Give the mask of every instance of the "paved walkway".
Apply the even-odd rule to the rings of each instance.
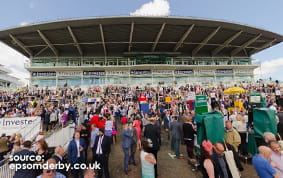
[[[158,170],[159,178],[202,178],[200,171],[192,171],[192,166],[187,163],[187,155],[185,151],[185,146],[181,145],[180,149],[182,154],[184,154],[184,159],[173,159],[167,154],[170,153],[170,142],[164,132],[162,132],[162,145],[160,150],[158,153]],[[131,165],[129,166],[131,170],[128,176],[124,174],[123,169],[123,162],[124,156],[121,145],[121,127],[119,124],[119,129],[117,133],[117,141],[115,145],[112,145],[111,152],[109,159],[109,164],[110,174],[111,178],[141,178],[141,165],[139,157],[139,152],[140,151],[136,152],[136,156],[137,166]],[[242,178],[255,178],[257,177],[252,165],[242,163],[245,169],[242,173]]]

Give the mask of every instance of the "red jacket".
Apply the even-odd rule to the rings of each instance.
[[[99,116],[97,115],[93,116],[90,120],[90,127],[92,124],[96,124],[96,127],[100,129],[100,128],[104,128],[105,126],[106,119],[105,121],[105,119],[99,120]],[[92,131],[91,127],[90,130],[91,131]]]
[[[127,117],[123,117],[122,116],[121,121],[123,125],[127,123],[127,119],[129,119]]]

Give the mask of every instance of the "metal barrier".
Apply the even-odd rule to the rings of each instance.
[[[70,124],[69,125],[65,127],[60,130],[56,131],[44,140],[48,143],[49,148],[50,147],[56,147],[60,145],[64,147],[65,151],[66,150],[70,141],[72,140],[75,129],[74,130],[74,125]]]
[[[13,176],[15,172],[15,170],[14,169],[10,169],[9,166],[8,162],[7,164],[6,162],[4,165],[0,167],[0,177],[3,178],[1,177],[6,178],[13,178]]]

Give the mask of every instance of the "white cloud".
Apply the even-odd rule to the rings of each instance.
[[[20,26],[24,26],[29,25],[29,22],[22,22],[21,21]]]
[[[13,49],[1,42],[0,43],[0,64],[4,65],[7,68],[11,70],[11,75],[20,79],[23,83],[27,84],[28,82],[27,78],[29,78],[29,73],[28,71],[24,69],[24,63],[28,61],[29,59]]]
[[[169,0],[154,0],[152,1],[142,5],[141,7],[134,12],[130,13],[131,16],[169,16],[170,14],[170,5],[168,1]]]
[[[279,59],[268,60],[270,61],[265,61],[261,63],[261,67],[256,69],[254,72],[255,75],[260,75],[264,76],[271,75],[275,75],[281,71],[282,71],[283,67],[283,58],[277,58]]]

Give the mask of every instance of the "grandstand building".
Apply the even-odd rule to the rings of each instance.
[[[6,44],[30,58],[30,63],[25,66],[31,75],[31,81],[32,85],[46,86],[79,85],[128,84],[132,85],[145,84],[181,84],[201,82],[250,81],[254,78],[253,70],[261,65],[255,62],[250,56],[256,53],[283,41],[283,36],[264,30],[244,25],[227,22],[203,19],[171,17],[102,17],[59,21],[23,26],[0,31],[0,40]]]
[[[11,71],[3,66],[3,65],[0,64],[0,87],[8,87],[17,86],[21,84],[21,83],[18,78],[14,77],[10,75]]]

